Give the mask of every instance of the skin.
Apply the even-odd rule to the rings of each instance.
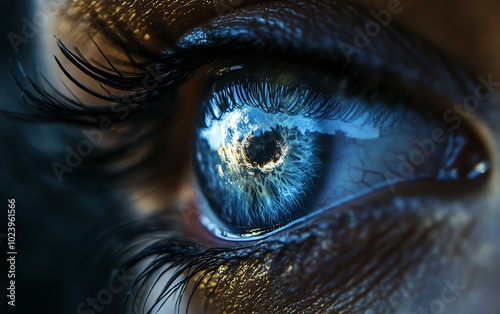
[[[381,193],[333,212],[324,212],[301,224],[285,230],[269,241],[246,244],[224,262],[219,264],[204,278],[194,276],[203,284],[196,291],[192,309],[195,314],[205,299],[209,301],[208,310],[217,313],[258,313],[262,312],[285,313],[469,313],[493,313],[500,305],[495,297],[499,274],[498,223],[500,216],[500,175],[494,166],[488,178],[474,185],[454,186],[438,186],[438,193],[424,185],[391,193]],[[500,81],[500,40],[498,15],[500,4],[495,0],[469,1],[421,1],[403,3],[404,11],[392,17],[394,22],[431,43],[469,71],[472,78],[492,76],[494,81]],[[185,144],[191,136],[193,116],[200,96],[194,92],[204,83],[203,78],[197,76],[181,88],[180,102],[184,104],[165,134],[169,147],[176,147],[178,152],[164,163],[176,166],[162,168],[163,177],[127,190],[126,212],[131,218],[146,214],[165,214],[181,221],[185,217],[169,209],[171,204],[193,197],[186,180],[189,175],[188,157],[189,149]],[[192,28],[218,15],[211,4],[204,1],[179,0],[161,4],[152,11],[150,19],[168,26],[168,34],[163,28],[158,32],[175,40]],[[68,14],[82,15],[82,11],[72,12],[64,10],[61,16],[44,30],[44,38],[40,42],[45,73],[54,78],[61,76],[50,56],[59,53],[50,39],[54,33],[69,47],[78,46],[86,57],[100,58],[95,46],[84,36],[74,36],[67,31],[77,26],[80,34],[86,34],[89,25],[74,25]],[[474,113],[470,121],[489,151],[492,165],[498,165],[500,130],[497,122],[500,117],[500,104],[492,97],[486,107]],[[195,215],[179,229],[208,247],[235,247],[235,245],[215,238],[201,226]],[[387,1],[360,1],[351,2],[368,10],[380,10],[387,7]],[[159,45],[154,36],[144,39],[153,30],[143,29],[137,35],[144,45],[157,50]],[[153,289],[153,299],[160,294],[171,273],[167,273]],[[119,57],[121,53],[97,34],[96,41]],[[146,260],[133,268],[134,275],[144,269],[147,264]],[[167,314],[174,305],[170,300],[163,309]],[[85,93],[74,89],[77,95],[87,100]],[[108,270],[121,264],[115,262],[109,262]],[[233,9],[250,5],[250,1],[245,1]],[[96,87],[92,81],[82,77],[83,82]],[[97,9],[83,6],[84,13]],[[172,8],[182,8],[166,15],[158,12],[172,12]]]

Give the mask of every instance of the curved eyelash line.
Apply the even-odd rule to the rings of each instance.
[[[340,96],[332,96],[310,90],[295,90],[289,87],[281,85],[272,86],[272,82],[264,81],[258,82],[247,80],[232,83],[223,86],[214,93],[207,109],[212,118],[218,120],[222,118],[224,114],[247,105],[251,107],[258,108],[267,113],[273,114],[281,112],[291,115],[303,114],[313,118],[332,120],[340,120],[344,122],[349,122],[365,116],[364,124],[377,126],[386,122],[395,123],[404,115],[404,111],[409,107],[407,102],[399,102],[396,109],[386,104],[373,103],[369,105],[360,103],[364,101],[354,99],[350,101]]]
[[[112,281],[123,275],[134,271],[138,267],[142,268],[127,290],[123,305],[123,314],[132,306],[134,314],[139,307],[143,308],[137,313],[157,313],[171,297],[176,296],[175,305],[175,313],[182,313],[182,307],[186,308],[185,314],[189,312],[190,305],[201,285],[209,283],[218,270],[224,267],[236,267],[239,262],[250,256],[257,258],[286,245],[282,238],[277,238],[249,246],[242,246],[234,248],[220,247],[207,248],[202,244],[179,235],[171,228],[176,224],[175,220],[159,215],[148,219],[125,221],[117,225],[100,237],[114,238],[113,246],[109,249],[116,251],[116,256],[122,256],[138,249],[136,253],[129,257],[118,267],[113,270],[111,276],[102,284],[104,288]],[[162,285],[161,290],[157,297],[148,305],[154,289],[158,284]],[[210,296],[210,289],[204,291],[205,300],[203,313],[206,312]],[[161,277],[169,275],[166,283],[160,283]],[[140,264],[149,258],[153,259],[144,267]],[[125,246],[119,243],[131,243],[131,238],[135,239],[134,244]],[[307,237],[302,236],[296,241],[304,241]],[[142,243],[148,244],[142,248]]]
[[[117,60],[111,60],[91,38],[101,55],[107,62],[108,66],[103,65],[94,60],[87,60],[76,47],[74,52],[64,45],[61,40],[57,39],[58,46],[64,57],[84,75],[98,83],[104,92],[99,92],[83,84],[64,67],[59,59],[55,57],[55,61],[65,76],[82,91],[106,103],[106,105],[95,105],[87,104],[78,99],[66,85],[73,97],[69,97],[60,91],[41,74],[34,78],[27,75],[21,64],[17,64],[20,77],[13,70],[13,77],[22,92],[24,107],[28,109],[28,113],[3,112],[9,115],[27,119],[31,118],[40,119],[59,120],[87,124],[94,124],[98,123],[97,115],[105,116],[113,121],[119,120],[121,107],[128,107],[132,114],[146,108],[156,100],[163,96],[165,91],[171,90],[188,80],[199,65],[182,61],[175,52],[168,51],[155,57],[149,54],[146,62],[138,63],[126,45],[120,45],[128,58],[127,64],[135,68],[134,72],[119,70],[113,63]],[[118,96],[109,89],[129,93],[125,96]]]
[[[166,238],[154,242],[124,263],[117,272],[117,274],[126,272],[148,257],[156,256],[140,273],[132,285],[132,290],[137,289],[137,294],[131,299],[130,293],[125,300],[125,307],[131,301],[134,308],[142,303],[142,313],[152,313],[156,307],[161,308],[169,298],[178,293],[179,297],[175,301],[176,313],[180,313],[183,301],[190,284],[194,284],[187,299],[186,314],[197,290],[206,279],[212,276],[217,269],[241,258],[241,250],[236,254],[236,249],[222,248],[216,248],[206,249],[201,245],[193,241],[182,238]],[[154,288],[162,277],[174,269],[174,274],[169,274],[169,279],[149,309],[145,310],[146,304],[150,297]],[[244,255],[251,255],[259,252],[259,248],[253,247]],[[143,295],[148,288],[147,283],[154,277],[152,287]]]
[[[131,246],[130,242],[139,238],[148,241],[148,245],[116,268],[111,271],[111,275],[102,284],[102,288],[109,286],[110,282],[118,280],[124,275],[129,273],[142,261],[150,257],[155,257],[136,277],[128,288],[124,302],[122,305],[124,314],[130,301],[132,307],[136,308],[142,304],[142,313],[152,313],[157,305],[161,305],[177,292],[180,296],[176,301],[176,312],[181,313],[182,300],[192,279],[196,277],[201,276],[194,285],[188,304],[196,291],[203,278],[221,266],[233,259],[234,255],[234,249],[215,248],[207,250],[200,244],[184,238],[172,236],[171,232],[165,235],[165,229],[172,229],[173,222],[163,217],[158,218],[153,226],[149,220],[133,221],[124,221],[102,233],[94,242],[106,243],[100,247],[101,254],[106,251],[115,251],[114,256],[118,258],[140,246],[142,240]],[[158,283],[159,279],[169,271],[174,269],[175,271],[149,309],[145,310],[153,289]],[[154,277],[154,285],[148,290],[148,282]],[[164,236],[158,236],[161,232]]]

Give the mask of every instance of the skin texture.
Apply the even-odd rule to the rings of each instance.
[[[191,311],[196,314],[204,303],[210,313],[469,313],[493,313],[500,305],[494,296],[499,275],[498,224],[500,213],[498,159],[500,132],[497,122],[500,117],[500,108],[495,98],[490,96],[467,121],[490,153],[492,169],[488,177],[471,183],[417,184],[391,192],[385,190],[332,211],[323,212],[262,242],[237,245],[214,238],[197,220],[197,214],[189,213],[188,220],[175,204],[191,201],[193,191],[189,188],[189,141],[195,112],[201,92],[197,92],[205,81],[199,74],[180,88],[179,103],[183,104],[167,122],[168,128],[160,132],[159,138],[165,140],[164,165],[151,180],[113,190],[127,196],[113,201],[121,211],[109,211],[110,217],[116,217],[121,212],[145,224],[153,225],[159,214],[179,222],[174,231],[164,230],[159,237],[168,239],[180,235],[204,244],[191,251],[194,256],[211,247],[232,248],[212,252],[204,271],[194,272],[188,285],[188,295],[197,280],[200,286],[195,290]],[[456,74],[457,89],[450,92],[457,102],[472,94],[478,82],[473,78],[491,76],[495,82],[500,81],[500,64],[497,57],[500,50],[499,23],[496,12],[500,11],[500,4],[492,0],[475,1],[422,1],[404,2],[402,12],[393,16],[393,23],[412,32],[433,44],[469,71],[470,75]],[[141,14],[143,28],[135,35],[141,44],[159,50],[158,36],[175,40],[194,27],[218,16],[212,3],[194,0],[156,3],[148,15]],[[49,56],[53,54],[61,56],[50,39],[53,33],[69,47],[78,46],[86,57],[104,61],[87,36],[73,36],[66,30],[75,28],[77,34],[85,34],[92,28],[88,21],[74,26],[75,17],[103,11],[116,12],[116,8],[98,8],[78,3],[61,11],[60,22],[48,26],[40,43],[45,73],[54,78],[62,75]],[[118,245],[108,240],[104,250],[121,246],[127,252],[117,260],[107,256],[94,275],[95,285],[81,284],[81,289],[61,312],[73,311],[86,295],[98,295],[99,285],[113,267],[118,267],[137,252],[137,247],[130,244],[140,238],[139,249],[153,243],[158,230],[153,228],[134,238],[132,226],[128,237],[116,236]],[[187,264],[183,262],[167,272],[154,288],[145,309],[161,292],[171,275]],[[387,9],[387,1],[352,1],[367,10]],[[122,52],[97,34],[96,42],[117,57],[123,57]],[[176,253],[170,248],[151,250],[172,263]],[[131,267],[135,276],[147,267],[148,257],[156,254],[145,254],[145,260]],[[144,1],[136,1],[126,13],[144,12]],[[243,1],[225,14],[236,14],[252,3]],[[112,301],[111,312],[116,311],[125,298],[121,295]],[[437,78],[446,70],[422,61],[422,66],[435,68]],[[175,305],[170,299],[161,310],[170,314]],[[154,273],[139,284],[150,285],[159,273]],[[125,285],[136,295],[141,295],[140,286]],[[82,75],[81,80],[91,86],[99,86]],[[85,93],[75,88],[74,93],[86,99]],[[104,222],[95,232],[106,230]],[[167,268],[168,264],[155,268],[159,271]],[[120,140],[119,135],[106,141]],[[320,7],[323,1],[313,1]],[[131,32],[137,28],[130,23]],[[58,145],[66,145],[63,138]],[[70,251],[69,256],[80,256]],[[100,220],[109,223],[108,217]]]

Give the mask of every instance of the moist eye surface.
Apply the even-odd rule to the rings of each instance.
[[[202,102],[195,130],[193,162],[203,225],[222,238],[253,239],[266,235],[321,210],[330,209],[369,193],[396,184],[421,180],[447,181],[461,179],[473,172],[478,160],[485,156],[480,154],[461,166],[462,177],[457,176],[456,160],[471,157],[465,144],[471,140],[466,129],[453,130],[435,113],[406,99],[368,95],[358,88],[355,93],[349,88],[355,82],[339,79],[330,79],[323,73],[300,67],[267,66],[255,68],[248,65],[227,69],[215,75]]]

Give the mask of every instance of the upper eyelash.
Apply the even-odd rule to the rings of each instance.
[[[70,97],[58,90],[42,75],[33,78],[28,76],[21,65],[17,66],[20,77],[13,71],[14,79],[23,93],[23,103],[30,113],[20,113],[4,112],[11,115],[26,118],[43,118],[74,122],[85,124],[94,124],[98,123],[97,115],[104,116],[114,121],[119,121],[120,107],[128,107],[133,115],[158,99],[167,91],[174,89],[189,79],[193,72],[193,68],[181,61],[175,53],[169,52],[156,56],[154,60],[150,53],[146,62],[138,63],[126,45],[121,47],[128,57],[128,64],[138,70],[133,72],[120,71],[96,44],[101,54],[110,66],[105,66],[94,61],[87,60],[77,48],[75,53],[68,48],[58,39],[57,44],[64,57],[85,76],[98,82],[104,92],[98,92],[83,84],[79,80],[69,73],[56,56],[55,61],[65,76],[80,89],[92,96],[105,102],[104,106],[86,104],[75,97]],[[119,96],[112,93],[108,88],[130,93],[126,96]]]
[[[349,75],[358,76],[361,64],[370,67],[366,61],[371,58],[380,63],[380,51],[362,53],[356,60],[347,61],[339,44],[344,37],[336,37],[338,42],[326,51],[321,51],[321,60],[314,60],[312,51],[302,53],[294,43],[288,43],[285,51],[266,35],[262,38],[251,38],[241,28],[229,36],[226,28],[221,34],[214,32],[213,26],[201,26],[175,43],[171,38],[163,37],[164,47],[171,47],[160,54],[145,47],[128,31],[126,26],[121,24],[112,27],[94,15],[92,28],[124,51],[129,60],[125,60],[140,71],[127,74],[113,66],[112,60],[108,59],[108,67],[86,59],[77,51],[73,52],[58,40],[58,44],[65,57],[84,74],[102,84],[104,92],[99,93],[86,86],[79,84],[76,78],[69,78],[81,88],[106,102],[105,106],[93,106],[71,98],[55,90],[51,84],[44,79],[31,79],[20,69],[21,77],[16,79],[24,94],[24,103],[29,113],[3,112],[13,116],[55,119],[95,125],[98,121],[96,115],[104,116],[114,121],[120,121],[120,114],[115,112],[122,107],[128,107],[132,114],[153,106],[153,102],[168,91],[172,91],[191,77],[194,71],[201,66],[217,59],[235,54],[283,59],[299,63],[309,62],[313,65],[322,68],[326,66],[340,75]],[[405,62],[422,63],[416,65],[427,66],[437,63],[439,69],[445,68],[447,73],[440,71],[436,73],[442,82],[465,74],[454,67],[450,67],[441,54],[429,49],[419,41],[407,39],[401,46],[417,47],[415,54],[410,53],[410,60],[403,58]],[[393,64],[385,63],[390,69],[388,73],[381,73],[378,77],[390,76],[388,84],[398,84],[398,74],[394,72]],[[160,76],[151,78],[159,85],[154,89],[144,86],[142,82],[151,80],[150,69]],[[111,86],[118,90],[130,92],[128,96],[117,96],[106,90],[103,86]],[[420,78],[424,75],[418,75],[414,78],[420,84],[428,87],[429,82]],[[410,76],[415,76],[415,65],[410,65]],[[143,63],[135,62],[134,55],[147,61]],[[418,58],[421,51],[425,51],[427,58]],[[272,49],[263,50],[260,45],[270,45]],[[389,38],[392,42],[397,33],[391,33]],[[353,13],[346,10],[349,20]],[[440,85],[430,88],[438,91]],[[384,68],[371,69],[384,72]],[[406,65],[399,64],[404,69]],[[227,27],[223,21],[221,25]],[[364,85],[361,80],[358,84]],[[48,85],[46,89],[44,83]]]
[[[380,124],[386,122],[396,123],[404,114],[405,110],[409,107],[409,102],[397,102],[398,107],[401,109],[396,111],[388,105],[380,105],[376,104],[370,105],[365,104],[361,105],[355,100],[347,103],[343,102],[338,97],[308,90],[303,93],[304,98],[296,101],[292,101],[292,106],[284,108],[269,98],[269,94],[265,90],[269,83],[266,81],[257,82],[246,79],[221,86],[214,94],[214,100],[209,103],[207,109],[212,118],[217,120],[222,118],[223,114],[247,105],[253,107],[258,108],[267,113],[285,112],[290,115],[294,115],[301,113],[314,118],[321,119],[348,121],[356,120],[367,113],[364,124]],[[280,86],[280,90],[273,93],[278,95],[290,93],[295,88]],[[303,106],[296,105],[297,103],[305,104]],[[214,112],[215,107],[220,114]],[[229,98],[230,102],[222,101]],[[282,99],[280,95],[275,99]]]
[[[93,105],[84,103],[71,93],[75,97],[70,97],[58,90],[43,76],[30,77],[24,70],[22,66],[18,66],[18,75],[13,71],[14,78],[23,93],[23,104],[29,113],[3,112],[13,116],[28,118],[58,120],[94,125],[98,123],[97,115],[108,118],[114,121],[120,121],[120,107],[128,107],[132,115],[140,110],[144,110],[156,100],[163,96],[165,92],[174,90],[191,78],[195,70],[217,59],[219,48],[215,43],[209,43],[201,44],[195,41],[195,47],[191,48],[184,41],[182,47],[164,51],[162,54],[154,53],[143,47],[132,37],[120,38],[116,32],[103,25],[96,27],[119,48],[124,52],[128,60],[112,60],[100,49],[98,44],[90,37],[108,66],[101,64],[94,60],[87,60],[76,47],[74,52],[66,46],[61,40],[57,38],[57,44],[64,57],[82,74],[98,83],[104,91],[99,92],[83,84],[64,67],[59,59],[55,56],[55,61],[65,76],[82,91],[104,102],[104,105]],[[121,63],[134,68],[138,71],[130,72],[121,70],[113,63]],[[108,88],[130,93],[126,96],[119,96],[112,93]],[[135,60],[139,58],[147,61],[139,63]],[[341,65],[346,60],[341,59]],[[155,88],[150,87],[155,84]]]

